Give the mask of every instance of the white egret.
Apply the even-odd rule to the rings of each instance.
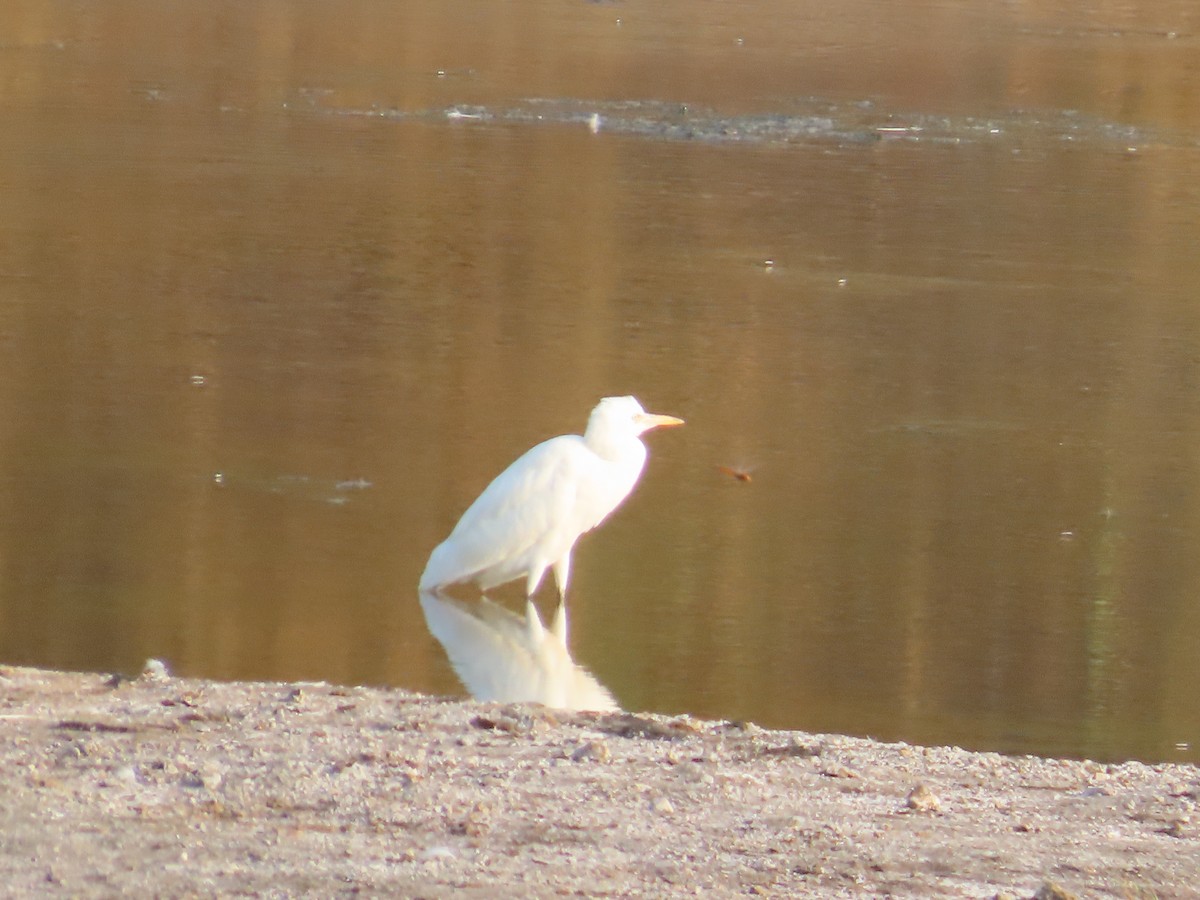
[[[419,584],[421,592],[434,591],[457,583],[474,582],[483,592],[524,576],[526,598],[534,595],[547,569],[552,569],[561,602],[565,596],[569,576],[571,551],[579,536],[600,524],[632,491],[644,467],[647,451],[639,436],[651,428],[684,424],[681,418],[647,413],[635,398],[629,396],[604,398],[591,412],[584,435],[563,435],[546,441],[529,450],[492,481],[459,520],[449,537],[432,552]]]
[[[444,648],[454,670],[471,695],[479,701],[536,702],[556,708],[595,711],[614,711],[620,709],[611,694],[591,674],[574,662],[567,648],[566,606],[560,604],[547,630],[531,600],[527,600],[524,619],[485,597],[472,605],[424,591],[419,597],[428,627]]]

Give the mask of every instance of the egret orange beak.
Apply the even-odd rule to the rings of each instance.
[[[659,427],[672,427],[685,424],[683,419],[667,415],[648,413],[643,413],[636,416],[635,420],[643,431]]]

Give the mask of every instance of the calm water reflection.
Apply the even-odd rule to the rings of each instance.
[[[544,623],[535,604],[525,602],[522,616],[485,597],[465,602],[434,592],[420,592],[419,597],[427,627],[442,646],[467,692],[476,700],[509,703],[541,703],[555,708],[612,712],[620,708],[610,692],[571,658],[565,608],[558,603],[548,624]]]
[[[925,742],[1106,757],[1200,760],[1200,306],[1199,12],[1189,3],[1055,4],[985,13],[969,2],[688,4],[260,3],[113,2],[94,8],[29,0],[0,9],[0,504],[0,658],[11,663],[131,670],[155,654],[184,674],[385,683],[444,693],[460,690],[422,616],[415,585],[427,555],[487,481],[538,439],[581,428],[597,397],[629,392],[690,422],[671,442],[654,441],[644,483],[613,521],[579,545],[573,578],[572,651],[624,705]],[[718,466],[751,467],[752,482],[731,480]],[[607,119],[596,135],[583,124],[592,108]]]

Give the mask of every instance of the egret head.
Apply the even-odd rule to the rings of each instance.
[[[683,424],[683,420],[676,417],[646,412],[638,401],[632,396],[606,397],[599,402],[590,415],[587,430],[587,435],[637,436],[653,428],[674,426]]]

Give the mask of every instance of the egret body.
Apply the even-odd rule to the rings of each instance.
[[[652,428],[684,424],[678,417],[646,413],[637,400],[629,396],[604,398],[591,412],[585,434],[558,436],[533,447],[501,473],[468,508],[448,538],[434,550],[420,579],[420,591],[433,591],[457,583],[474,582],[484,591],[524,576],[526,597],[535,593],[547,569],[552,568],[560,599],[565,596],[570,570],[570,554],[579,536],[600,524],[632,491],[645,465],[647,451],[639,436]]]

